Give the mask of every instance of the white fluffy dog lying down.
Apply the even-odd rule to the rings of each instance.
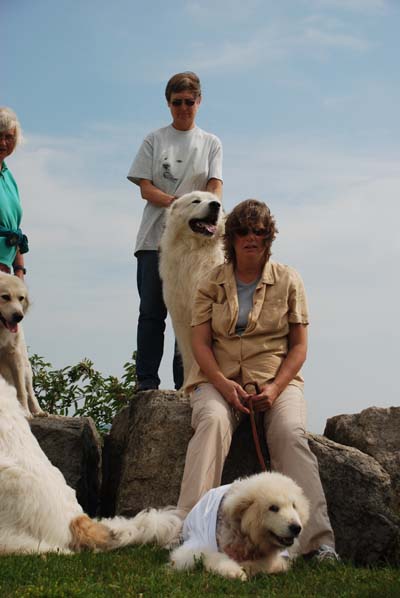
[[[301,489],[293,480],[279,473],[260,473],[247,478],[237,480],[232,484],[213,489],[206,493],[190,512],[184,522],[182,533],[183,543],[172,551],[170,557],[172,567],[178,570],[191,569],[201,559],[206,569],[225,577],[246,580],[248,576],[259,573],[278,573],[286,571],[290,564],[290,559],[283,556],[282,551],[294,545],[309,517],[309,505]],[[160,519],[162,511],[153,510],[138,514],[146,518],[153,529],[157,527],[157,520],[152,521],[152,517]],[[170,515],[166,510],[167,522]]]
[[[120,517],[111,519],[93,520],[84,514],[73,489],[69,487],[60,471],[50,463],[31,431],[14,389],[0,375],[0,553],[38,553],[54,551],[69,553],[84,550],[110,550],[131,544],[155,542],[162,546],[169,545],[179,534],[182,524],[180,518],[171,512],[165,511],[161,514],[154,511],[151,516],[145,512],[130,520]]]

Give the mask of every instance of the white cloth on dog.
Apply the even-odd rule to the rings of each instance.
[[[191,510],[184,521],[182,534],[184,541],[184,545],[193,549],[206,549],[217,553],[218,549],[216,538],[216,528],[218,508],[224,495],[231,486],[231,483],[209,490]]]

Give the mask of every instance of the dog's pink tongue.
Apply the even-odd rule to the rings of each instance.
[[[15,333],[18,331],[18,324],[16,324],[6,323],[7,328],[10,332]]]
[[[206,230],[207,230],[212,234],[214,234],[216,231],[216,226],[211,224],[205,224],[205,226]]]

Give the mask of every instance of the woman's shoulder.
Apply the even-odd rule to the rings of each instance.
[[[204,130],[197,126],[195,128],[196,133],[198,136],[203,138],[209,140],[210,143],[214,143],[217,144],[222,145],[221,141],[218,136],[212,133],[210,133]]]
[[[283,278],[294,281],[303,280],[300,274],[294,267],[281,263],[270,260],[271,269],[276,279],[281,279]]]
[[[154,139],[163,138],[167,136],[170,133],[171,127],[172,129],[171,125],[168,125],[152,131],[148,134],[146,135],[145,140],[150,141],[154,141]]]
[[[199,286],[206,287],[211,287],[215,285],[218,285],[226,281],[228,274],[227,268],[229,264],[223,263],[214,267],[203,276],[201,277],[199,282]]]

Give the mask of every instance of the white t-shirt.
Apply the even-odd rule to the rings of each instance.
[[[209,179],[214,178],[222,180],[222,146],[218,137],[204,131],[198,127],[185,131],[180,131],[170,125],[149,134],[144,140],[130,168],[127,178],[138,186],[141,178],[150,180],[156,187],[169,194],[179,196],[195,190],[205,190]],[[144,210],[136,242],[135,253],[140,250],[157,250],[165,223],[166,210],[147,201]]]
[[[204,549],[214,552],[218,551],[216,536],[216,528],[218,508],[223,497],[232,484],[229,484],[209,490],[191,510],[184,521],[182,533],[184,542],[184,546],[196,550]]]

